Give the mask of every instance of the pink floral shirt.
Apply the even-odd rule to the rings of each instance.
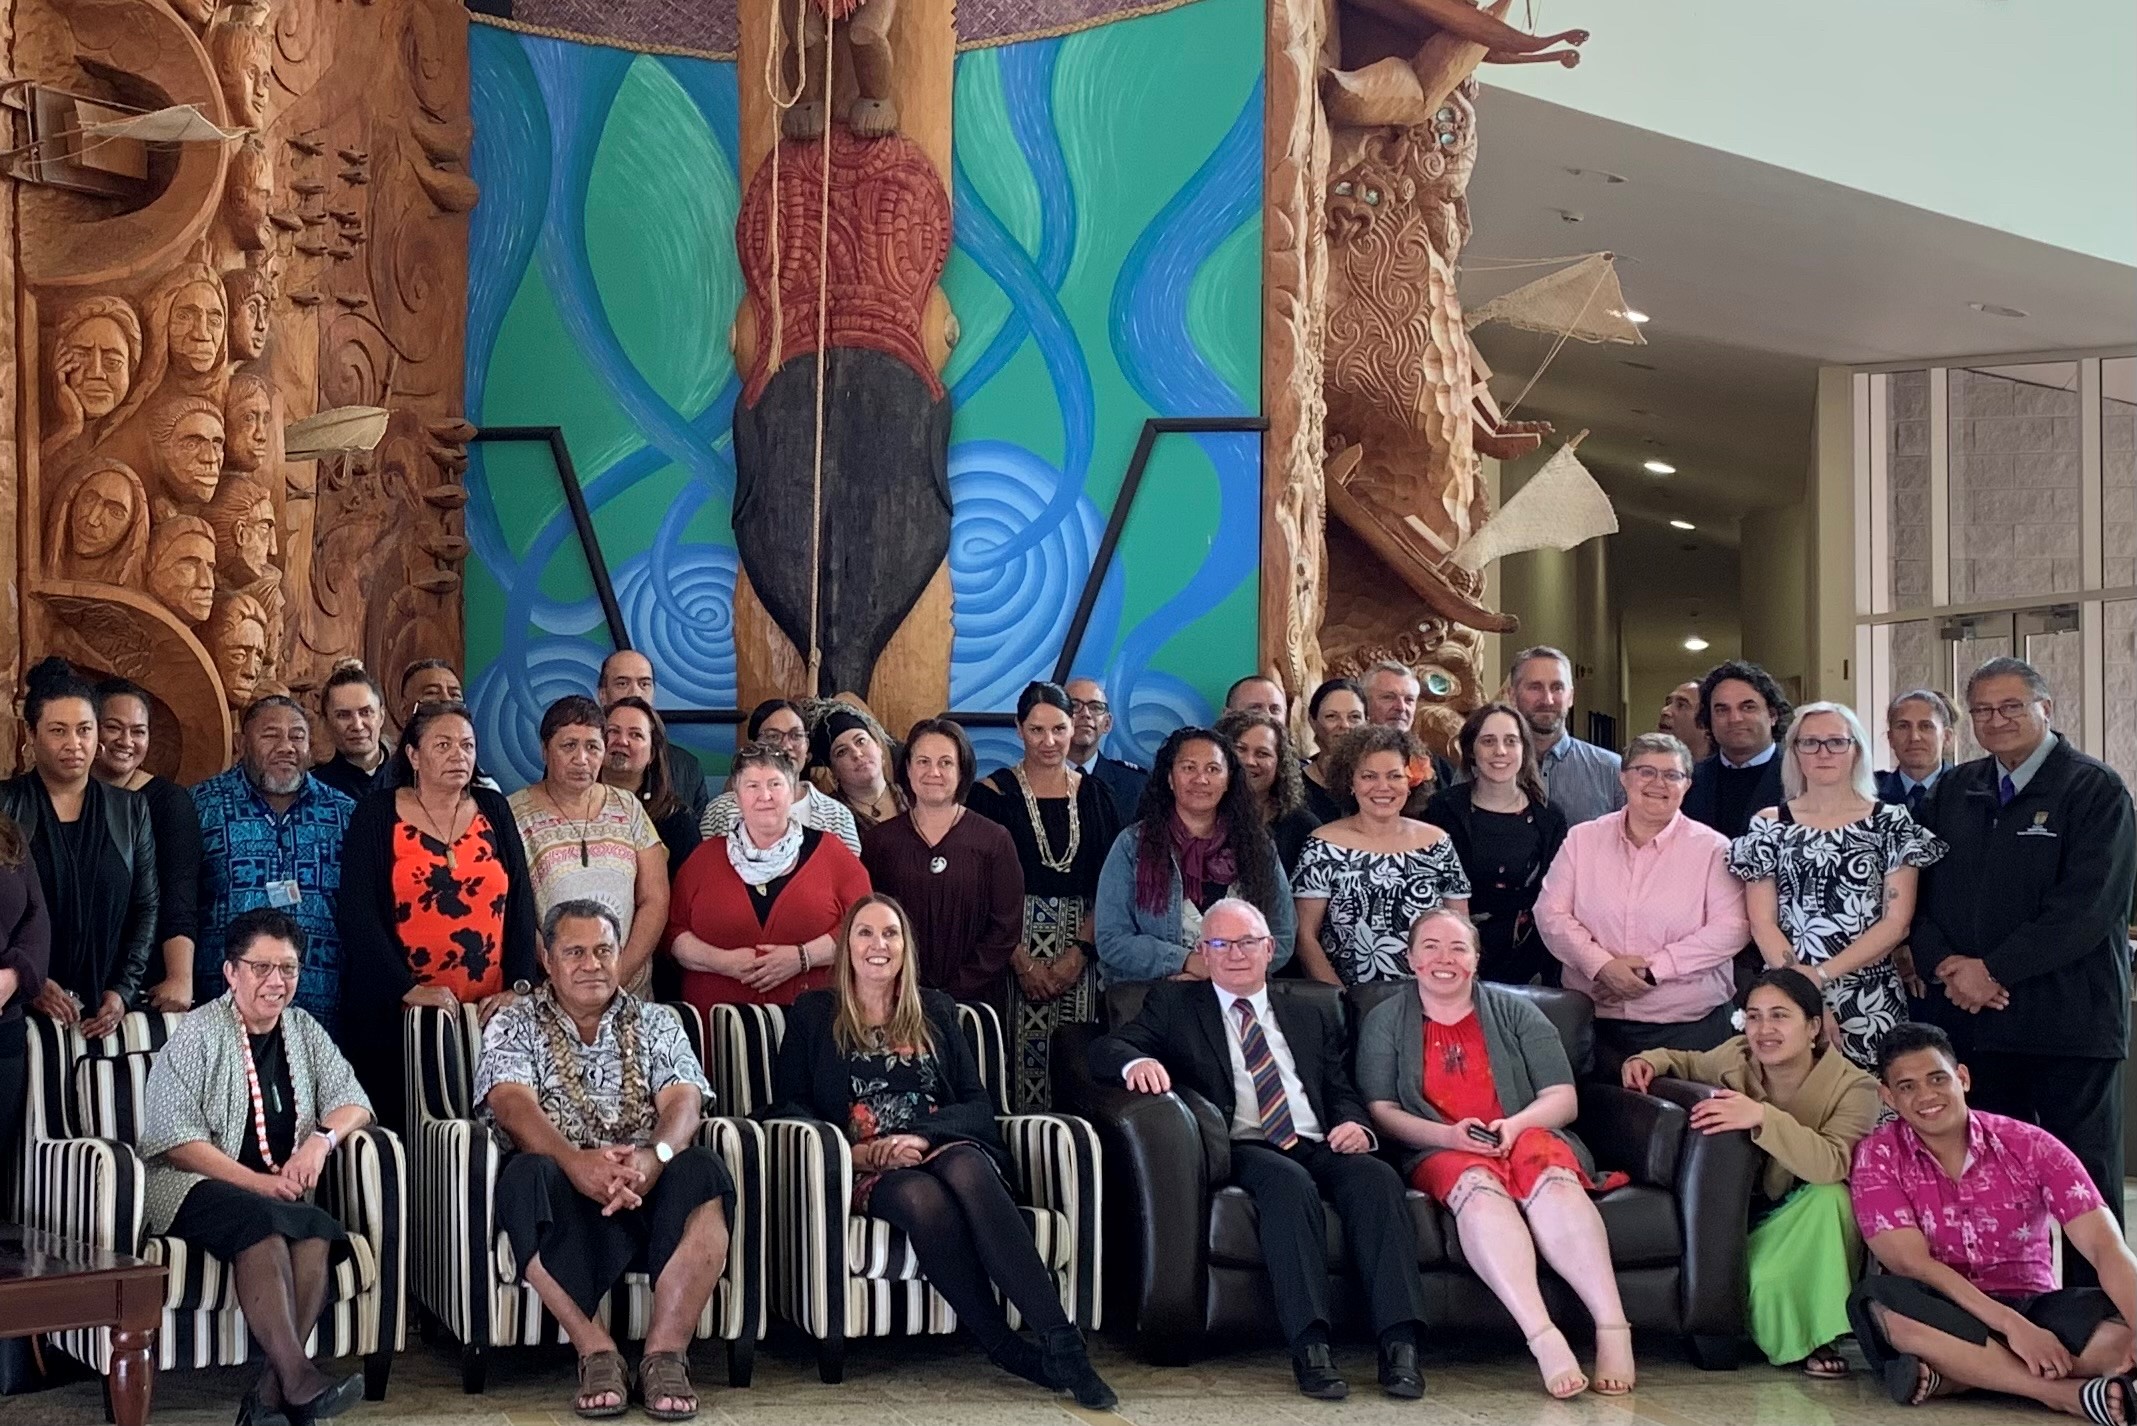
[[[1982,1292],[2006,1298],[2055,1290],[2049,1215],[2064,1225],[2103,1205],[2103,1200],[2075,1156],[2047,1131],[2014,1119],[1974,1110],[1969,1112],[1967,1157],[1960,1178],[1954,1182],[1922,1139],[1904,1121],[1892,1120],[1863,1139],[1855,1150],[1850,1182],[1854,1211],[1864,1237],[1911,1228],[1923,1232],[1935,1260],[1957,1271]]]

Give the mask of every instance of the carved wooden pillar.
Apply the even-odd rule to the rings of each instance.
[[[734,619],[742,706],[770,696],[860,693],[893,733],[947,705],[951,639],[946,464],[949,406],[939,379],[955,330],[938,282],[949,247],[954,0],[767,0],[742,7],[739,63],[744,204],[736,229],[747,293],[734,329],[736,360],[745,385],[736,413],[738,575]],[[833,86],[827,114],[812,110],[813,90],[783,114],[766,81],[787,97],[796,91],[794,35],[803,34],[809,86],[821,86],[828,15]],[[820,353],[825,371],[820,471],[816,371]],[[812,627],[822,656],[813,686],[807,663]]]

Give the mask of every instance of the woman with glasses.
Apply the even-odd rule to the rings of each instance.
[[[743,742],[777,751],[797,770],[807,765],[811,735],[798,707],[786,699],[769,699],[754,707],[745,726]],[[841,802],[818,789],[805,778],[800,778],[791,811],[799,826],[832,834],[857,856],[863,850],[854,814]],[[700,823],[701,840],[712,841],[728,837],[742,820],[736,794],[731,788],[710,802]]]
[[[1729,869],[1746,884],[1746,903],[1755,940],[1767,968],[1794,965],[1822,989],[1832,1038],[1855,1065],[1875,1071],[1877,1044],[1894,1025],[1910,1018],[1906,991],[1890,953],[1908,938],[1919,870],[1944,856],[1945,845],[1915,822],[1904,806],[1880,802],[1872,775],[1866,733],[1851,709],[1823,701],[1798,710],[1782,755],[1783,803],[1759,811],[1729,852]]]
[[[1681,809],[1692,774],[1692,757],[1682,741],[1660,732],[1639,734],[1627,747],[1620,775],[1628,798],[1626,807],[1571,829],[1545,877],[1534,915],[1546,946],[1563,966],[1563,985],[1595,1001],[1597,1069],[1614,1076],[1625,1058],[1651,1049],[1712,1050],[1732,1037],[1733,960],[1751,938],[1742,887],[1727,866],[1729,843],[1721,834],[1686,817]]]

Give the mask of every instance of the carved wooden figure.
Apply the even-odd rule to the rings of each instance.
[[[900,0],[803,0],[797,7],[801,29],[788,31],[783,68],[801,97],[786,113],[782,126],[788,138],[807,139],[821,135],[833,97],[825,92],[825,47],[842,35],[854,91],[842,117],[852,132],[861,137],[880,137],[897,129],[898,111],[893,95],[892,31]],[[765,0],[770,6],[783,0]]]
[[[148,498],[139,475],[120,461],[104,458],[84,462],[58,484],[50,501],[45,549],[48,571],[57,578],[129,586],[139,584],[146,574],[149,525]]]
[[[200,625],[210,617],[216,592],[216,543],[212,527],[202,517],[179,515],[163,519],[157,525],[149,547],[148,591],[188,625]]]

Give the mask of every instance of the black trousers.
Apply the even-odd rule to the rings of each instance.
[[[1701,1053],[1716,1048],[1738,1033],[1732,1021],[1734,1006],[1726,1002],[1698,1020],[1676,1023],[1650,1022],[1611,1018],[1595,1019],[1595,1073],[1615,1084],[1624,1060],[1647,1050],[1662,1048]]]
[[[500,1167],[495,1189],[496,1215],[521,1270],[539,1254],[544,1268],[583,1313],[592,1316],[602,1299],[630,1269],[641,1269],[656,1282],[682,1238],[690,1216],[705,1203],[719,1199],[731,1227],[735,1189],[724,1163],[708,1148],[694,1143],[678,1152],[659,1175],[641,1207],[604,1216],[601,1205],[580,1193],[555,1159],[532,1153],[515,1153]]]
[[[1264,1261],[1270,1276],[1279,1322],[1288,1343],[1296,1347],[1311,1327],[1326,1329],[1332,1319],[1328,1295],[1327,1228],[1323,1194],[1332,1200],[1340,1218],[1353,1267],[1365,1290],[1372,1328],[1376,1334],[1421,1321],[1426,1313],[1415,1239],[1401,1178],[1392,1166],[1372,1154],[1342,1155],[1321,1142],[1301,1140],[1288,1152],[1254,1140],[1232,1141],[1232,1181],[1248,1193],[1255,1205]]]
[[[2119,1224],[2124,1219],[2123,1060],[1972,1050],[1963,1055],[1971,1076],[1970,1107],[2033,1123],[2050,1132],[2078,1158]],[[2098,1277],[2080,1254],[2066,1248],[2064,1278],[2067,1286],[2096,1286]]]

